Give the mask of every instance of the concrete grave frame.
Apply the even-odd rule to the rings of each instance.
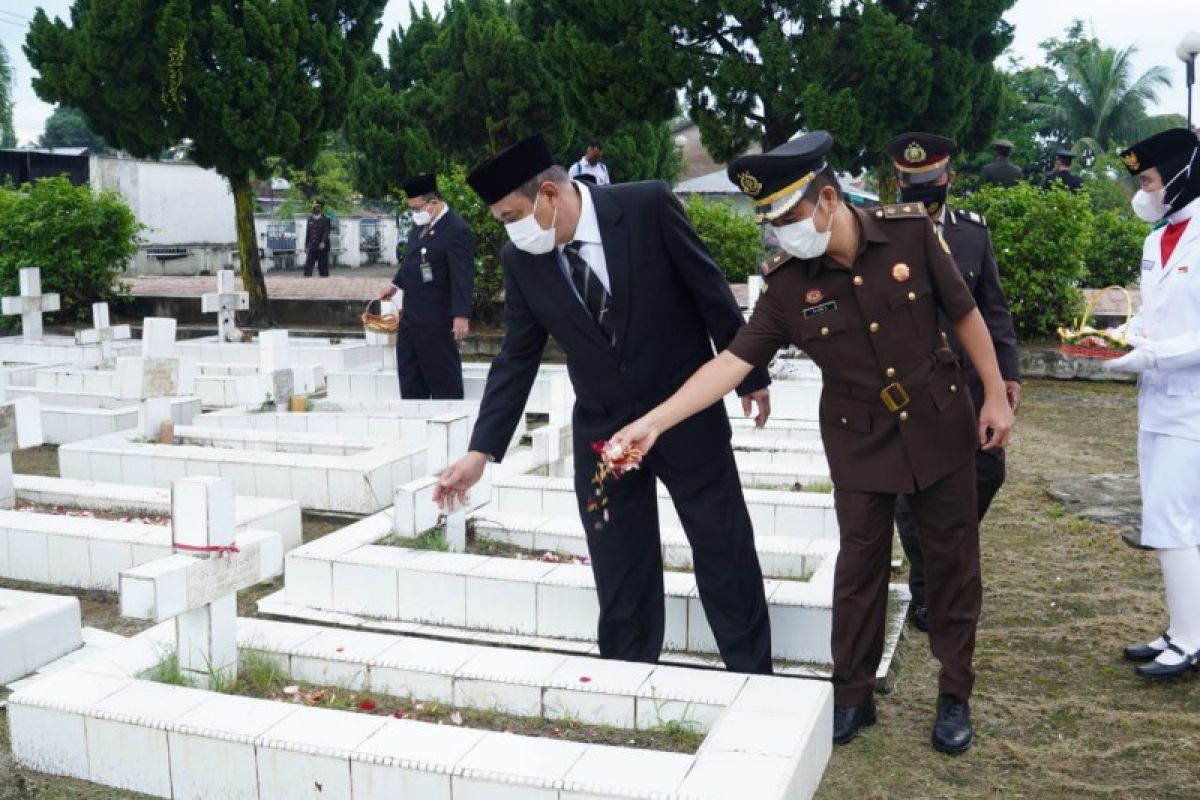
[[[238,621],[241,644],[278,661],[295,681],[321,681],[478,707],[629,727],[646,727],[670,720],[692,720],[707,735],[695,755],[575,743],[322,709],[153,683],[135,677],[161,659],[167,631],[160,626],[58,672],[25,683],[8,699],[14,759],[24,767],[171,798],[271,798],[334,797],[352,800],[521,798],[531,800],[592,800],[611,798],[803,800],[813,795],[831,753],[832,691],[825,683],[596,660],[244,619]]]
[[[14,681],[75,650],[82,645],[81,618],[80,604],[77,598],[5,589],[0,589],[0,685]]]

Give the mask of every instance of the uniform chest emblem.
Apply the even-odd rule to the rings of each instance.
[[[908,265],[902,261],[893,265],[891,274],[894,280],[898,282],[906,282],[911,276],[911,271]]]
[[[813,287],[807,290],[805,294],[805,302],[810,305],[814,305],[820,303],[824,298],[823,292],[818,288]]]

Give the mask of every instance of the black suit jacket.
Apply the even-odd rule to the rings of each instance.
[[[567,354],[568,369],[576,394],[575,435],[592,441],[605,438],[674,393],[696,370],[726,346],[745,321],[723,274],[698,236],[667,184],[655,181],[589,188],[596,211],[612,290],[617,347],[609,345],[561,272],[558,249],[536,257],[507,244],[503,248],[506,336],[492,365],[470,447],[500,460],[511,439],[538,370],[547,336],[552,334]],[[765,387],[770,381],[764,369],[754,371],[737,390],[743,395]]]
[[[475,273],[474,259],[475,239],[466,221],[452,209],[430,225],[412,227],[403,258],[392,283],[404,292],[402,326],[440,327],[449,332],[453,317],[470,317]],[[432,281],[424,282],[422,262],[427,263],[432,273]]]
[[[310,216],[307,221],[305,235],[305,252],[315,252],[321,244],[325,244],[325,250],[328,251],[330,242],[331,230],[331,220],[323,214],[315,219]]]
[[[1012,318],[1000,282],[997,263],[985,219],[981,215],[947,207],[944,219],[943,236],[990,333],[1002,377],[1006,380],[1020,380],[1019,351]],[[950,325],[944,322],[943,326],[952,347],[962,360],[965,369],[973,369]]]

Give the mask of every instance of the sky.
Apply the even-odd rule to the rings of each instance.
[[[1165,66],[1172,76],[1173,86],[1160,94],[1159,105],[1151,110],[1155,113],[1186,113],[1186,89],[1184,85],[1184,65],[1175,57],[1175,48],[1185,31],[1200,30],[1200,11],[1195,0],[1144,0],[1133,5],[1126,0],[1018,0],[1005,17],[1015,28],[1015,40],[1009,52],[1029,66],[1041,62],[1042,53],[1037,45],[1048,37],[1061,36],[1073,18],[1081,18],[1089,22],[1100,41],[1108,46],[1123,47],[1133,44],[1139,49],[1134,64],[1138,74],[1155,65]],[[21,49],[28,21],[37,7],[42,7],[52,16],[68,17],[71,0],[0,0],[0,39],[15,66],[14,122],[19,142],[33,141],[40,135],[52,108],[37,97],[32,88],[32,71]],[[408,20],[408,0],[389,0],[384,14],[383,31],[375,49],[385,53],[387,34]],[[1200,119],[1200,86],[1193,87],[1194,120]],[[429,0],[429,7],[436,12],[442,7],[442,0]],[[1008,62],[1004,55],[998,63],[1003,66]]]

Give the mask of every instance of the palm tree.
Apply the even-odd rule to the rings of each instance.
[[[1160,89],[1171,87],[1171,79],[1167,70],[1159,65],[1134,78],[1132,60],[1137,48],[1132,45],[1124,49],[1102,47],[1093,40],[1085,40],[1063,54],[1061,63],[1066,79],[1059,89],[1054,103],[1037,104],[1038,110],[1047,114],[1066,130],[1077,151],[1084,148],[1096,153],[1108,152],[1114,145],[1127,145],[1165,129],[1186,125],[1183,117],[1176,114],[1147,115],[1146,108],[1157,101]]]

